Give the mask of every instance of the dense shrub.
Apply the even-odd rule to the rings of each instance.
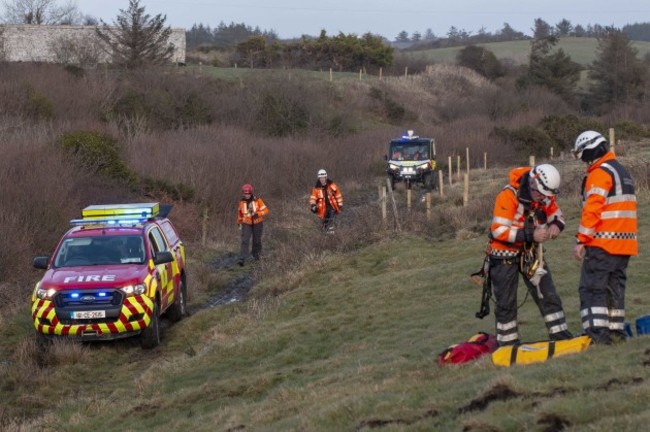
[[[536,127],[527,125],[516,129],[510,129],[499,127],[494,128],[492,135],[501,138],[506,145],[513,146],[516,150],[522,154],[533,155],[549,154],[550,147],[553,147],[553,140],[544,130]]]
[[[92,171],[117,181],[126,183],[133,188],[138,180],[121,159],[119,145],[116,139],[108,135],[102,133],[90,131],[79,131],[62,134],[57,141],[57,145],[62,149],[72,154],[79,163],[85,168]]]
[[[192,92],[180,95],[176,95],[166,89],[159,89],[149,92],[145,92],[129,89],[123,96],[116,100],[108,117],[114,120],[125,132],[134,121],[143,120],[149,129],[158,130],[176,129],[183,127],[190,127],[201,124],[210,124],[213,120],[212,110],[209,103],[201,95]]]
[[[650,129],[638,123],[631,121],[625,121],[616,124],[615,128],[618,138],[625,139],[637,140],[650,137]]]
[[[28,84],[26,87],[26,98],[24,110],[27,117],[33,120],[51,120],[55,118],[55,112],[54,105],[50,99],[45,95],[41,93]]]
[[[472,69],[485,77],[492,80],[504,75],[503,67],[493,52],[483,47],[473,45],[469,45],[458,52],[457,57],[457,63],[462,66]]]
[[[195,190],[193,187],[182,182],[174,183],[164,179],[156,179],[147,177],[142,180],[142,188],[145,195],[154,197],[160,201],[166,201],[168,198],[174,201],[192,201],[195,195]]]
[[[279,137],[291,135],[306,130],[309,125],[309,114],[308,110],[303,103],[300,97],[292,97],[287,94],[277,94],[269,92],[262,96],[259,107],[257,111],[257,118],[260,129],[268,135]]]
[[[567,151],[572,149],[576,138],[583,131],[591,129],[604,132],[602,125],[598,121],[584,118],[579,118],[574,115],[559,116],[551,115],[543,118],[539,125],[553,141],[556,148],[563,151]]]

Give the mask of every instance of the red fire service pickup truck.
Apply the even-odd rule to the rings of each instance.
[[[34,267],[46,270],[45,275],[36,285],[32,297],[32,317],[36,331],[46,337],[69,337],[84,340],[108,340],[139,335],[143,348],[154,348],[160,343],[160,317],[163,313],[174,322],[180,320],[186,314],[186,295],[185,248],[176,230],[167,216],[172,207],[153,203],[93,205],[82,210],[82,218],[70,221],[72,227],[62,236],[52,256],[40,256],[33,259]]]

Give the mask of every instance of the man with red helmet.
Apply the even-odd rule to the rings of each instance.
[[[242,196],[239,203],[237,224],[239,225],[241,232],[241,244],[238,265],[243,266],[245,261],[249,254],[250,243],[252,238],[252,255],[255,260],[259,260],[262,249],[263,217],[268,214],[269,210],[261,199],[253,195],[253,187],[249,184],[242,185]]]

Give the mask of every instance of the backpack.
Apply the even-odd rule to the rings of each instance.
[[[497,346],[496,339],[493,335],[482,332],[480,332],[470,338],[465,342],[452,345],[439,354],[439,365],[465,363],[476,359],[481,356],[491,353],[496,350]]]
[[[544,341],[528,343],[521,343],[500,347],[492,353],[492,360],[495,365],[508,367],[515,364],[527,364],[543,362],[549,359],[583,351],[587,349],[591,343],[590,336],[580,336],[568,340],[548,341]]]

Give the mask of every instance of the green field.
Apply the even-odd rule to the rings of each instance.
[[[456,239],[428,239],[415,232],[387,231],[384,239],[351,252],[308,255],[292,274],[266,275],[246,302],[215,308],[202,308],[164,332],[163,346],[148,352],[129,342],[83,345],[58,344],[40,352],[28,342],[34,337],[27,304],[24,313],[0,326],[0,370],[4,420],[1,430],[138,431],[162,429],[173,431],[365,431],[379,428],[390,431],[494,431],[602,430],[645,431],[650,417],[650,380],[646,379],[650,355],[647,336],[634,338],[626,345],[590,348],[587,352],[538,364],[504,369],[492,365],[489,356],[470,364],[439,368],[436,355],[449,345],[460,342],[480,331],[493,332],[494,314],[480,321],[474,317],[480,302],[480,290],[467,277],[480,266],[486,241],[484,227],[475,227]],[[579,199],[576,195],[562,197],[560,203],[566,213],[567,231],[557,240],[549,243],[546,256],[564,303],[571,332],[580,332],[578,286],[579,264],[571,257],[579,216]],[[650,246],[650,205],[647,189],[639,192],[640,257],[631,260],[626,306],[628,322],[650,312],[649,274],[645,272]],[[545,339],[545,327],[532,300],[520,289],[519,320],[524,341]],[[491,203],[493,196],[479,195],[488,186],[505,182],[503,169],[472,172],[471,200]],[[585,168],[576,161],[562,163],[563,177],[573,178]],[[648,157],[649,142],[630,154],[640,161]],[[241,269],[222,270],[222,277],[237,278]],[[457,183],[445,193],[454,195],[462,185]],[[404,200],[404,190],[397,190],[397,200]]]
[[[580,64],[585,65],[592,63],[596,56],[597,42],[596,38],[561,38],[557,46],[558,48],[562,48],[573,60]],[[531,45],[531,41],[512,41],[508,42],[501,42],[478,44],[493,52],[498,59],[510,59],[516,64],[522,64],[527,63]],[[435,62],[454,62],[458,52],[464,47],[454,47],[417,51],[409,51],[405,52],[405,56]],[[650,42],[632,41],[632,46],[638,50],[638,58],[643,59],[650,51]]]

